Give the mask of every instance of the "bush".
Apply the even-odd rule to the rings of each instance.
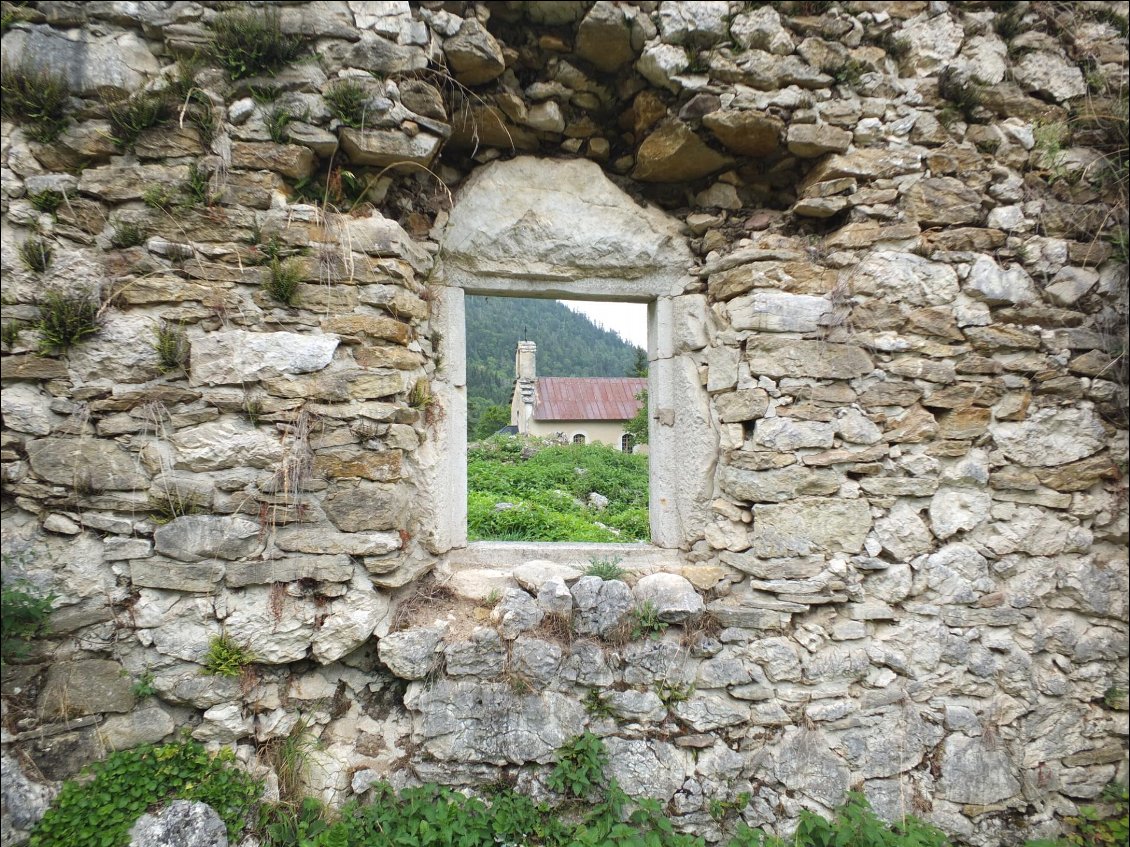
[[[54,253],[53,247],[44,239],[34,235],[21,243],[17,249],[22,263],[29,272],[36,273],[43,273],[50,267]]]
[[[273,299],[285,305],[292,305],[302,278],[302,268],[297,262],[289,261],[281,261],[276,257],[270,261],[262,284],[264,289]]]
[[[125,847],[129,842],[129,831],[136,819],[156,805],[175,799],[204,802],[216,810],[225,824],[232,841],[236,839],[261,791],[261,785],[234,764],[234,753],[225,748],[213,757],[196,741],[156,746],[150,745],[114,753],[105,760],[90,766],[79,779],[66,782],[55,802],[32,832],[28,847]]]
[[[42,353],[47,354],[65,351],[84,338],[97,332],[99,328],[100,305],[95,297],[88,293],[66,294],[56,291],[48,291],[39,304],[40,318],[35,327],[40,335],[39,345]]]
[[[154,329],[154,349],[158,358],[158,367],[164,373],[180,369],[184,366],[187,361],[189,350],[187,336],[179,326],[172,325],[165,321],[161,321]]]
[[[544,541],[634,542],[648,540],[648,457],[623,453],[601,444],[547,446],[538,440],[501,436],[485,440],[468,451],[468,529],[473,539]],[[610,501],[601,512],[586,505],[589,494],[596,492]],[[510,503],[510,508],[496,509],[497,503]]]
[[[244,667],[255,660],[255,656],[250,652],[225,635],[220,635],[211,640],[204,664],[205,674],[229,677],[238,677],[242,672]]]
[[[2,81],[0,85],[0,110],[4,116],[22,123],[26,126],[32,139],[44,143],[54,141],[64,130],[68,122],[67,112],[69,90],[65,79],[45,69],[35,69],[26,64],[17,68],[5,63],[0,70]]]
[[[128,147],[133,145],[144,130],[163,124],[169,119],[171,110],[166,99],[162,94],[153,92],[143,92],[128,98],[106,104],[107,114],[111,127],[111,134],[118,147]]]
[[[326,91],[324,97],[331,114],[345,125],[354,128],[361,128],[364,123],[369,97],[368,93],[362,85],[355,81],[347,79],[338,82]]]
[[[23,658],[27,654],[30,641],[44,632],[55,598],[53,594],[42,595],[28,583],[15,582],[3,585],[0,593],[0,662],[6,663],[10,660]]]
[[[284,34],[281,29],[280,14],[276,9],[269,8],[262,11],[239,9],[222,12],[212,22],[212,51],[215,57],[234,79],[275,72],[299,56],[302,48],[302,37]]]

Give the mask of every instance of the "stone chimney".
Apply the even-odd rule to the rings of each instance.
[[[515,375],[517,379],[526,380],[536,380],[536,344],[531,341],[518,341],[516,352]]]

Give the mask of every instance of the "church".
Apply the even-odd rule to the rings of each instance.
[[[627,452],[638,449],[624,425],[636,415],[641,405],[640,393],[647,390],[647,379],[640,377],[538,377],[536,371],[536,343],[524,339],[517,344],[515,360],[515,383],[511,403],[511,424],[507,431],[519,434],[545,437],[564,436],[568,441],[579,444],[599,442]]]

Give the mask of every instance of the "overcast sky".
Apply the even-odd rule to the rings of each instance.
[[[562,303],[572,310],[585,315],[597,325],[617,333],[627,342],[646,350],[647,346],[647,305],[638,303],[601,302],[591,301],[563,301]]]

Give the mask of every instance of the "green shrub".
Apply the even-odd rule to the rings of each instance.
[[[97,332],[99,328],[100,305],[97,299],[90,293],[65,294],[57,291],[48,291],[39,303],[40,318],[35,327],[40,335],[39,345],[42,353],[47,354],[65,351],[84,338]]]
[[[142,195],[142,199],[145,204],[151,208],[168,213],[170,214],[175,202],[175,197],[171,189],[165,185],[154,184],[145,189]]]
[[[608,760],[607,753],[601,739],[590,732],[586,732],[564,745],[557,751],[558,757],[557,763],[547,778],[547,784],[551,789],[567,796],[583,799],[606,787],[604,768]]]
[[[125,847],[129,842],[129,831],[137,818],[157,805],[175,799],[204,802],[214,808],[226,825],[230,839],[235,841],[262,790],[260,784],[235,765],[233,752],[225,747],[213,757],[196,741],[159,745],[151,745],[113,753],[105,760],[89,766],[81,778],[67,781],[52,806],[32,832],[28,847]]]
[[[336,83],[327,90],[324,96],[328,108],[333,116],[349,127],[360,128],[364,125],[367,107],[369,100],[369,94],[363,86],[354,80],[346,79]]]
[[[120,249],[128,248],[140,245],[144,243],[146,238],[145,234],[141,227],[135,224],[126,222],[120,222],[115,227],[113,232],[110,237],[110,242],[111,246]]]
[[[225,635],[213,637],[204,663],[205,674],[229,677],[238,677],[242,672],[244,667],[255,660],[255,656],[250,652]]]
[[[163,320],[154,328],[154,349],[158,358],[158,367],[163,372],[169,372],[183,368],[187,361],[189,350],[187,336],[179,325],[175,326]]]
[[[171,117],[171,110],[165,95],[155,92],[143,92],[121,100],[106,103],[107,116],[111,126],[111,134],[114,141],[120,147],[128,147],[133,145],[144,130],[164,124]]]
[[[18,252],[22,263],[31,273],[43,273],[49,268],[53,259],[54,251],[50,243],[41,237],[33,236],[28,238],[19,245]]]
[[[28,195],[28,199],[32,206],[38,211],[45,213],[54,214],[62,204],[65,198],[61,192],[49,189],[43,191]]]
[[[65,78],[46,69],[37,69],[25,64],[16,68],[6,63],[0,69],[0,112],[6,117],[24,124],[31,138],[44,144],[54,141],[64,130],[68,122],[67,114],[69,91]]]
[[[631,640],[638,640],[644,637],[658,638],[668,628],[668,624],[660,619],[658,609],[652,601],[646,601],[633,609],[631,615],[631,627],[630,636]]]
[[[264,10],[236,9],[223,12],[212,21],[212,53],[233,79],[276,72],[300,55],[302,48],[302,37],[282,33],[279,11],[270,7]]]
[[[1105,804],[1105,808],[1090,805],[1080,807],[1078,815],[1063,820],[1071,829],[1062,839],[1044,840],[1028,842],[1027,847],[1112,847],[1126,844],[1130,838],[1130,791],[1125,783],[1112,783],[1103,791],[1101,798]]]
[[[185,205],[189,207],[212,205],[216,199],[210,190],[210,178],[207,170],[196,162],[189,164],[188,178],[179,186],[185,198]]]
[[[2,585],[0,591],[0,659],[3,663],[26,656],[30,641],[44,632],[55,598],[53,594],[42,594],[28,583],[16,581]]]
[[[604,580],[610,580],[619,579],[625,575],[626,571],[620,567],[621,557],[615,556],[610,558],[592,557],[584,572],[586,576],[597,576]]]
[[[264,120],[269,136],[274,143],[283,144],[289,140],[289,134],[287,128],[289,123],[297,117],[284,107],[277,106],[265,113]]]
[[[278,302],[288,306],[292,305],[302,278],[302,268],[299,263],[292,261],[282,261],[276,258],[269,262],[262,284],[265,291]]]
[[[539,440],[500,436],[485,440],[468,449],[468,529],[473,539],[544,541],[631,542],[648,540],[648,457],[624,453],[601,444],[547,446]],[[603,512],[586,506],[589,494],[595,492],[610,500]],[[496,509],[497,503],[511,503],[511,508]]]

